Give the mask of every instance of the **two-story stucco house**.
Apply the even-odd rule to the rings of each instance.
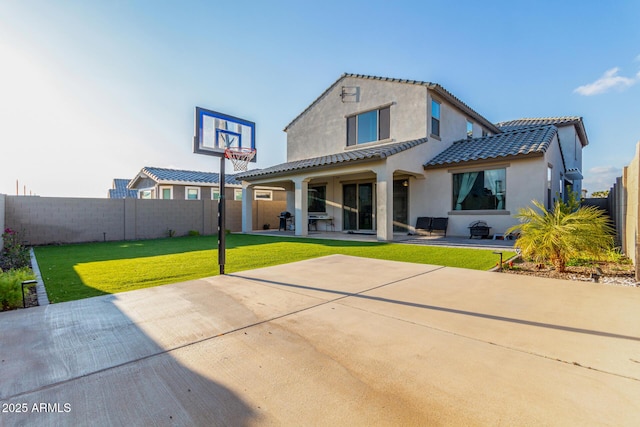
[[[494,124],[436,83],[349,74],[344,74],[284,129],[287,134],[287,162],[263,169],[249,171],[238,175],[243,181],[244,198],[251,201],[253,189],[259,186],[277,186],[287,189],[287,209],[294,213],[295,234],[307,236],[310,223],[319,226],[314,219],[324,219],[324,227],[335,231],[375,233],[379,240],[392,240],[394,233],[413,232],[418,217],[449,217],[447,235],[469,236],[469,224],[482,219],[492,228],[492,233],[500,233],[518,221],[513,216],[534,199],[550,206],[556,197],[566,197],[566,187],[579,193],[581,189],[582,149],[588,142],[582,119],[578,117],[523,119]],[[243,217],[252,218],[251,204],[243,204]],[[243,232],[251,231],[248,220],[243,226]]]

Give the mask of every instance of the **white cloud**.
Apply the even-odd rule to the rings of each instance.
[[[605,71],[604,75],[594,82],[581,86],[575,89],[574,92],[585,96],[590,96],[605,93],[613,89],[617,89],[622,90],[635,84],[640,78],[640,72],[632,78],[625,77],[617,75],[619,71],[618,67]]]
[[[589,194],[593,193],[595,191],[603,191],[608,190],[615,184],[616,178],[622,176],[622,168],[611,166],[598,166],[589,169],[585,175],[582,185],[583,189],[588,190]]]

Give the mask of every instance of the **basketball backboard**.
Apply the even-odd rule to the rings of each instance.
[[[194,146],[194,153],[223,157],[225,156],[225,149],[230,148],[238,148],[255,149],[255,123],[235,117],[214,111],[196,107]],[[254,155],[252,162],[257,161]]]

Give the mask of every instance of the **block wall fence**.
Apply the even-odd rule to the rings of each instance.
[[[10,228],[21,233],[26,244],[31,245],[150,239],[168,237],[168,230],[175,230],[175,236],[187,235],[192,229],[203,235],[210,235],[217,233],[217,217],[218,203],[214,200],[157,200],[135,199],[66,198],[0,195],[0,229]],[[259,200],[253,201],[254,229],[263,229],[264,224],[277,227],[279,213],[286,209],[286,195],[274,191],[274,201]],[[242,228],[242,202],[233,200],[233,188],[227,191],[226,212],[226,228],[234,232],[240,232]]]
[[[616,239],[622,250],[622,252],[632,260],[635,266],[635,272],[636,280],[640,282],[640,268],[638,264],[640,260],[640,242],[637,235],[640,231],[640,141],[636,146],[636,153],[629,165],[623,168],[623,176],[616,179],[615,183],[609,192],[608,199],[608,205],[610,216],[615,224],[616,232]]]

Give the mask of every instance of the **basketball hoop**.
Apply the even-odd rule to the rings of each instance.
[[[256,153],[255,149],[240,147],[229,147],[224,150],[225,157],[231,161],[233,165],[235,171],[247,171],[249,162],[255,157]]]

